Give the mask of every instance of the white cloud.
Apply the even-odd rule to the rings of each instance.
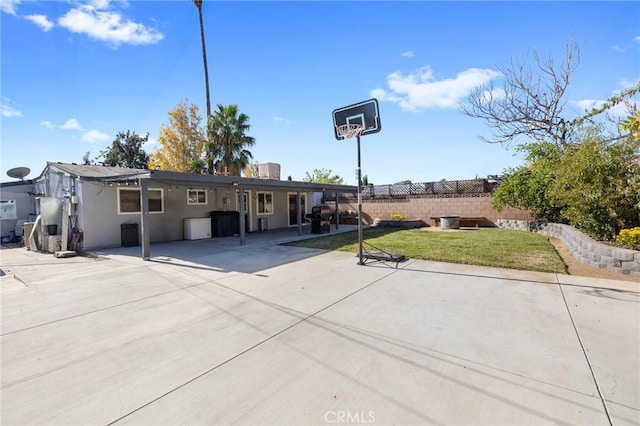
[[[401,56],[408,58],[413,58],[415,56],[414,52],[410,51],[406,51],[402,53],[401,52]]]
[[[627,51],[624,48],[618,45],[613,45],[612,47],[611,45],[611,50],[612,50],[619,53],[624,53]]]
[[[83,141],[91,143],[96,142],[104,142],[109,140],[109,136],[106,134],[94,129],[95,130],[91,130],[83,135],[82,138]]]
[[[160,146],[158,141],[154,138],[150,136],[149,136],[147,141],[146,142],[142,144],[142,148],[147,152],[155,150],[156,148]]]
[[[64,130],[75,130],[80,131],[84,130],[76,118],[71,118],[64,123],[60,125],[56,125],[49,121],[40,121],[40,125],[44,126],[51,130],[59,129]]]
[[[640,43],[640,35],[635,37],[634,37],[633,41],[639,43]]]
[[[64,123],[60,125],[56,125],[49,121],[43,121],[39,124],[51,130],[66,130],[75,131],[83,133],[81,137],[82,141],[91,143],[98,142],[104,142],[110,139],[109,135],[103,133],[98,130],[94,129],[86,131],[76,118],[71,118]]]
[[[142,24],[134,22],[119,13],[106,10],[110,4],[108,0],[94,0],[88,4],[73,8],[57,20],[58,24],[75,33],[85,34],[92,38],[109,43],[116,47],[122,44],[140,45],[153,44],[157,43],[164,38],[164,35],[154,28],[149,28]]]
[[[274,116],[273,119],[274,122],[278,122],[287,124],[291,124],[291,121],[285,118],[277,116]]]
[[[33,14],[35,15],[29,15],[25,16],[25,18],[40,27],[43,31],[47,32],[53,28],[54,24],[54,23],[49,20],[45,15],[37,15]]]
[[[59,129],[68,130],[79,130],[79,131],[83,130],[79,123],[77,119],[73,118],[72,118],[68,120],[63,124],[57,127],[61,128]]]
[[[418,111],[430,108],[453,108],[458,107],[462,100],[468,96],[474,88],[501,76],[499,72],[488,69],[471,68],[459,73],[453,78],[437,80],[430,67],[426,66],[406,75],[398,71],[392,73],[387,76],[388,89],[377,88],[371,91],[371,96],[377,98],[381,101],[386,101],[398,104],[402,109],[410,111]]]
[[[569,101],[569,104],[576,106],[581,112],[589,112],[595,108],[601,108],[606,101],[604,100],[582,99],[584,100]],[[620,103],[612,107],[607,110],[607,114],[613,117],[624,117],[630,114],[625,103]]]
[[[18,110],[11,106],[11,101],[10,99],[6,97],[2,97],[1,108],[1,113],[3,117],[8,117],[6,118],[14,117],[18,117],[22,116],[22,113]]]
[[[574,105],[582,111],[589,111],[595,108],[602,106],[604,102],[604,101],[599,100],[586,99],[582,100],[570,101],[570,104]]]
[[[0,9],[2,12],[10,14],[15,16],[16,14],[16,8],[21,2],[21,0],[0,0]]]

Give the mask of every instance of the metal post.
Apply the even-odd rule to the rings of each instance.
[[[363,260],[363,240],[362,217],[362,192],[361,169],[360,140],[360,133],[357,136],[357,176],[358,184],[357,182],[358,200],[358,234],[359,254],[359,258],[358,265],[364,265]]]
[[[148,183],[146,179],[140,179],[140,193],[141,211],[140,215],[141,219],[140,223],[142,242],[142,260],[150,260],[150,237],[149,212]]]
[[[298,236],[302,235],[302,223],[304,216],[303,212],[301,211],[302,209],[302,205],[301,198],[302,200],[301,192],[297,190],[296,195],[296,220]]]
[[[245,195],[243,187],[239,187],[238,192],[238,204],[239,225],[240,241],[240,245],[242,246],[246,245],[246,237],[245,214]]]
[[[336,230],[339,229],[339,193],[340,192],[336,191],[335,208],[335,217],[336,221],[335,224],[335,228]]]

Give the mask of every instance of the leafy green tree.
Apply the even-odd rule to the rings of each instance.
[[[189,161],[188,164],[188,172],[194,173],[203,174],[207,172],[207,167],[206,162],[204,159],[198,158],[199,159],[194,159]]]
[[[591,134],[584,138],[581,143],[569,146],[558,166],[557,177],[550,190],[550,195],[565,205],[563,215],[572,225],[593,237],[600,240],[612,240],[621,229],[640,226],[640,164],[637,159],[640,148],[640,140],[631,135],[619,141],[607,141],[597,134]]]
[[[150,155],[149,168],[183,172],[193,172],[198,170],[198,165],[203,158],[205,139],[204,132],[201,126],[201,117],[198,113],[198,107],[194,104],[189,104],[187,99],[178,103],[175,109],[169,112],[169,124],[161,126],[158,140],[160,147]]]
[[[640,82],[634,86],[609,99],[600,106],[565,124],[573,136],[571,140],[554,138],[553,142],[540,142],[521,145],[518,149],[526,154],[524,166],[505,171],[505,176],[494,194],[493,205],[499,211],[508,206],[529,210],[536,219],[557,222],[566,222],[597,239],[606,240],[612,239],[623,228],[631,228],[640,225],[640,115],[633,99],[640,91]],[[618,121],[619,129],[613,132],[603,123],[595,124],[595,117],[622,103],[627,105],[630,114],[626,119]]]
[[[632,137],[636,139],[640,139],[640,111],[636,111],[635,114],[631,115],[621,122],[621,129],[629,133]]]
[[[562,210],[565,206],[552,196],[550,189],[557,176],[557,169],[563,154],[563,150],[557,143],[527,143],[517,148],[517,150],[526,153],[524,166],[505,170],[502,181],[494,193],[492,203],[494,208],[498,211],[502,211],[505,206],[509,206],[529,211],[535,219],[553,222],[563,222]]]
[[[105,166],[130,168],[139,169],[148,169],[149,156],[142,147],[144,143],[148,142],[149,135],[148,132],[145,136],[141,136],[134,132],[128,130],[125,132],[118,132],[110,147],[100,152],[99,158],[103,158],[101,164]]]
[[[208,125],[208,140],[206,144],[207,157],[213,160],[215,169],[219,173],[226,175],[240,176],[242,170],[248,166],[253,156],[247,148],[255,144],[255,138],[246,134],[250,129],[249,116],[243,113],[239,113],[238,105],[231,105],[225,106],[218,104],[218,109],[213,115],[209,116]]]
[[[322,168],[324,169],[314,169],[312,173],[306,172],[302,180],[305,182],[323,183],[334,184],[343,184],[343,179],[337,175],[332,175],[332,170]]]

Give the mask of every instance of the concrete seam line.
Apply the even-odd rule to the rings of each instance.
[[[247,348],[201,373],[181,384],[144,404],[124,415],[106,424],[106,426],[110,426],[138,411],[152,404],[174,392],[199,379],[232,361],[238,358],[269,341],[315,316],[358,293],[379,282],[398,271],[398,269],[393,269],[391,272],[371,282],[339,299],[320,309],[264,339]]]
[[[205,281],[205,282],[193,284],[183,287],[178,286],[178,288],[132,300],[112,305],[107,306],[89,311],[72,315],[62,318],[33,325],[20,329],[10,331],[0,334],[1,337],[13,334],[56,323],[104,311],[134,303],[177,292],[209,283],[211,281]]]
[[[596,376],[584,345],[579,333],[575,322],[572,315],[564,292],[563,287],[558,279],[558,285],[573,328],[588,366],[596,388],[597,392],[602,404],[610,426],[614,426],[613,421],[610,414],[607,406],[606,401],[603,395]]]

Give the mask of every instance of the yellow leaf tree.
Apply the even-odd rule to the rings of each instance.
[[[201,125],[202,118],[198,113],[198,107],[194,104],[190,104],[186,99],[177,104],[175,108],[168,113],[169,119],[168,125],[161,126],[158,140],[160,147],[150,155],[149,168],[180,172],[203,172],[207,166],[204,160],[205,133]]]

